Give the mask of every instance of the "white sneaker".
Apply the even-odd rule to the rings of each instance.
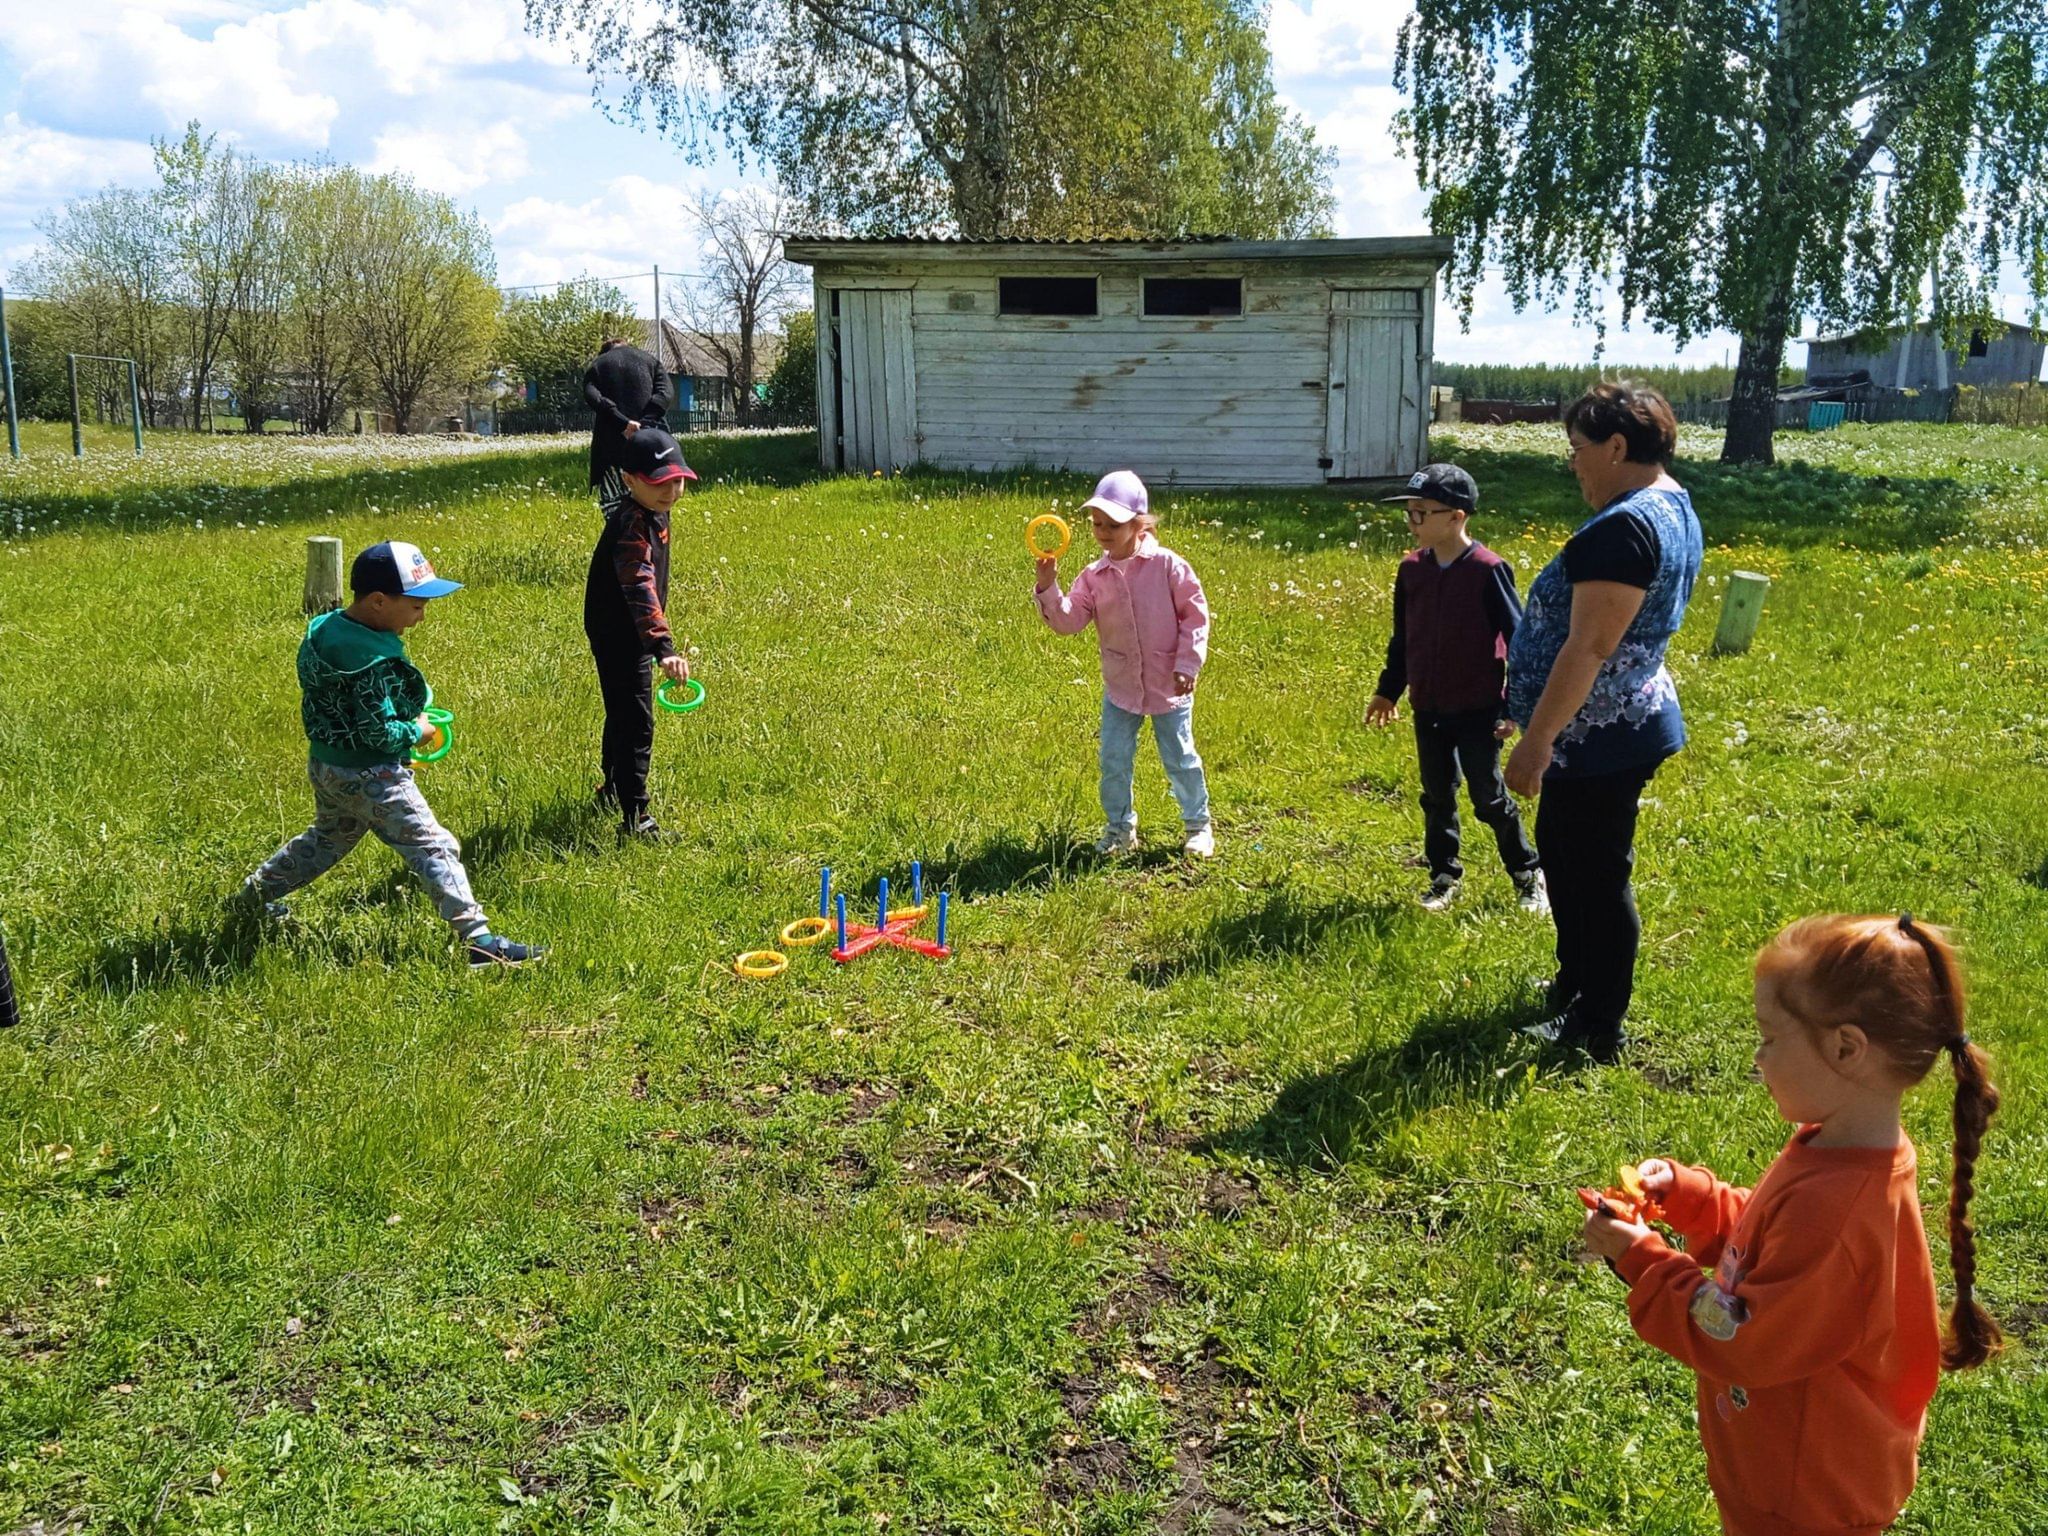
[[[1109,856],[1134,852],[1140,847],[1136,828],[1108,828],[1100,836],[1094,846],[1095,853],[1102,856]]]
[[[1212,825],[1205,825],[1188,833],[1183,849],[1189,856],[1200,859],[1212,858],[1215,853],[1215,837]]]
[[[1418,900],[1424,910],[1434,912],[1446,910],[1457,901],[1460,893],[1460,882],[1446,877],[1437,877]]]
[[[1525,881],[1516,881],[1517,905],[1525,912],[1537,915],[1547,915],[1551,909],[1545,880],[1541,871],[1535,871]]]

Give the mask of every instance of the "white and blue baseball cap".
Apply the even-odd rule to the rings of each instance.
[[[415,545],[400,541],[386,541],[367,547],[356,557],[351,570],[351,587],[356,596],[379,591],[388,595],[426,599],[444,596],[461,589],[461,583],[437,577],[425,554]]]

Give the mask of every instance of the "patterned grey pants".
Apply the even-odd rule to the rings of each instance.
[[[411,768],[401,764],[361,768],[340,767],[313,760],[307,765],[317,811],[312,826],[280,847],[250,878],[265,900],[276,900],[314,880],[346,855],[370,831],[395,850],[427,889],[442,916],[465,941],[489,931],[485,918],[474,898],[461,860],[459,842],[440,824],[415,783]]]

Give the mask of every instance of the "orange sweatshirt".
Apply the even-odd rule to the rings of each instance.
[[[1681,1253],[1654,1234],[1636,1240],[1615,1266],[1630,1285],[1629,1314],[1641,1338],[1696,1370],[1698,1419],[1712,1485],[1728,1536],[1879,1536],[1899,1515],[1915,1482],[1919,1441],[1940,1370],[1937,1298],[1917,1195],[1915,1150],[1904,1137],[1895,1149],[1830,1149],[1811,1146],[1817,1125],[1799,1129],[1753,1192],[1724,1185],[1705,1170],[1678,1165],[1663,1211],[1687,1244]]]

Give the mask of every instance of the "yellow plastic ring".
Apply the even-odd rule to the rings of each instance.
[[[1067,552],[1071,542],[1071,534],[1068,524],[1058,516],[1049,513],[1036,516],[1026,526],[1026,546],[1034,558],[1059,558]],[[1040,547],[1036,538],[1037,529],[1048,524],[1058,531],[1058,545],[1049,550]]]
[[[929,909],[922,905],[901,908],[890,908],[889,917],[891,924],[901,919],[920,920],[927,914]]]
[[[780,974],[788,967],[788,955],[772,950],[743,952],[735,961],[734,968],[738,975],[751,979],[766,979]]]
[[[793,921],[782,928],[780,938],[784,946],[801,947],[817,944],[832,931],[833,924],[824,917],[812,916]]]

